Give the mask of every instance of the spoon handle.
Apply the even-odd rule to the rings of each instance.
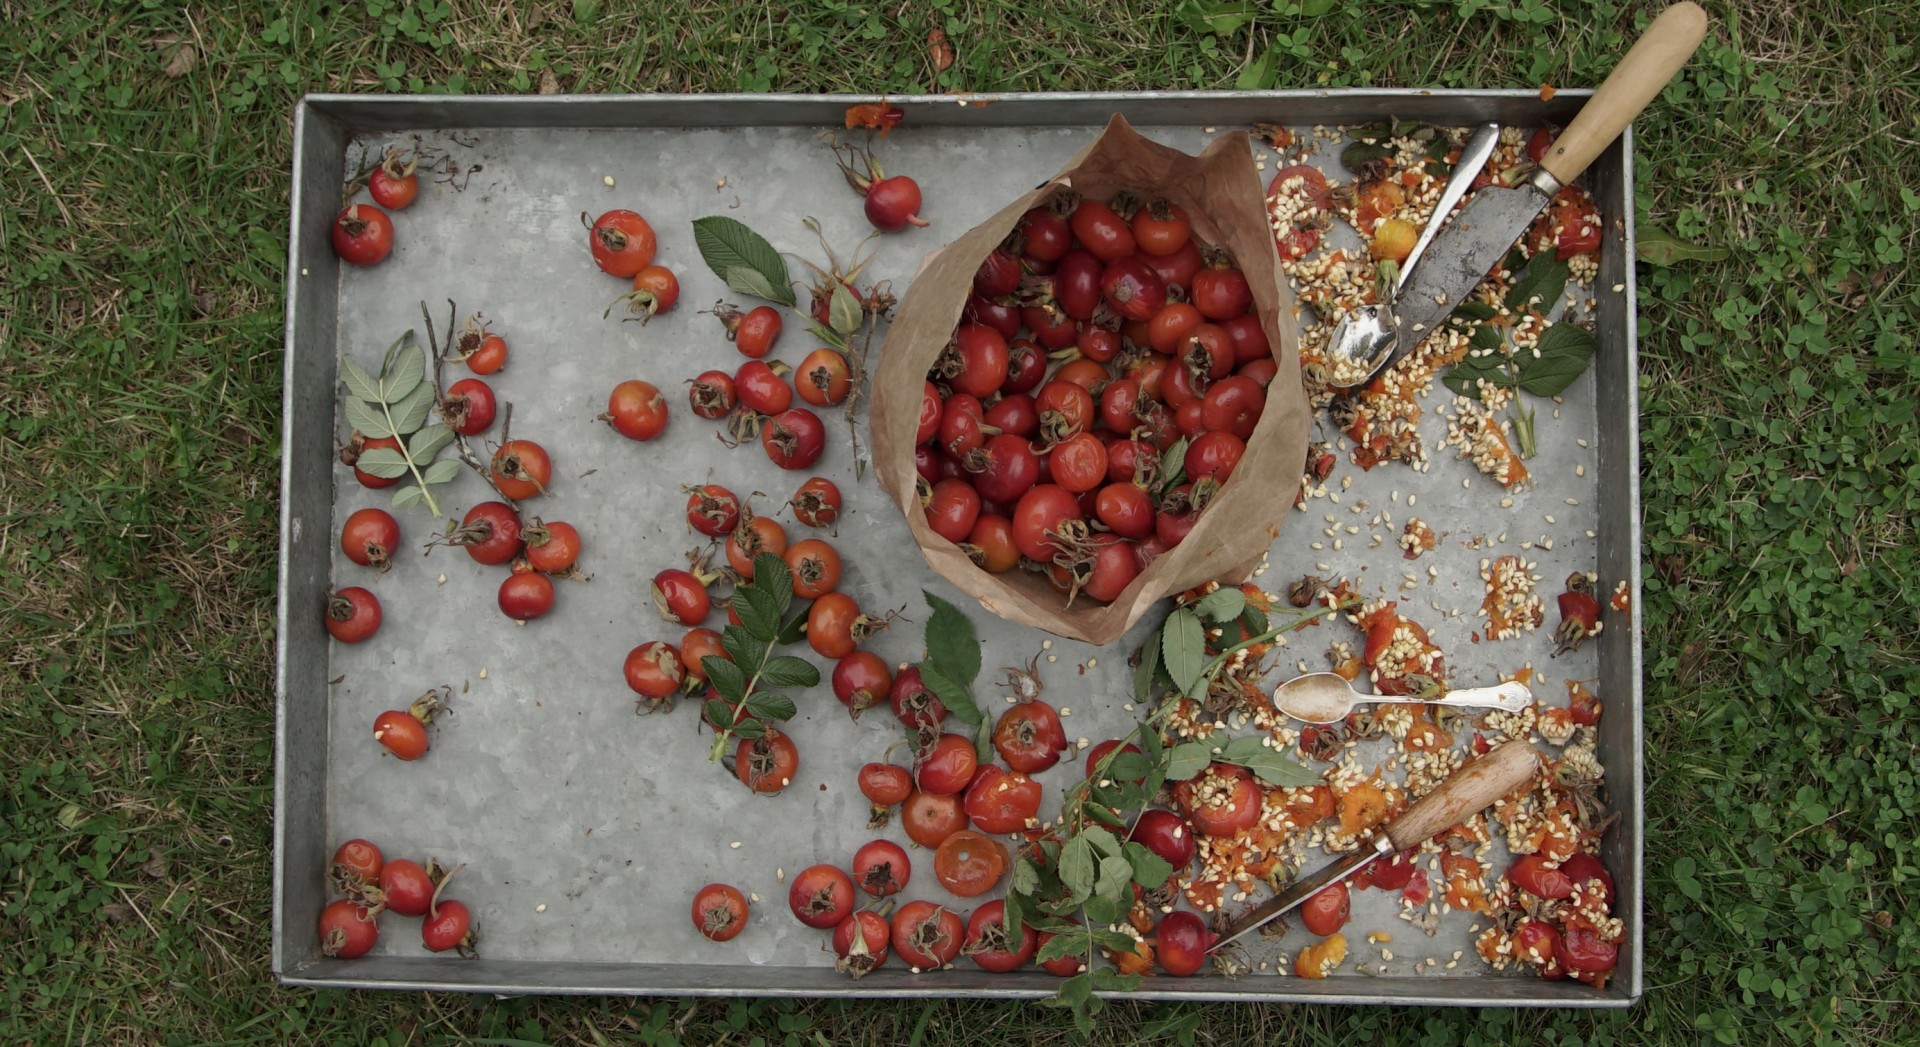
[[[1406,285],[1409,275],[1456,205],[1465,195],[1474,178],[1486,164],[1498,143],[1500,124],[1489,122],[1479,125],[1463,147],[1460,159],[1434,208],[1432,215],[1408,256],[1401,265],[1394,287],[1395,295]]]
[[[1464,689],[1449,691],[1444,696],[1430,704],[1501,709],[1510,712],[1521,712],[1533,702],[1531,692],[1524,684],[1510,681],[1495,686]]]

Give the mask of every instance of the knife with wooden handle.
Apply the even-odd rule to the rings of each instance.
[[[1529,783],[1539,765],[1539,754],[1530,743],[1509,742],[1467,763],[1435,789],[1373,835],[1367,846],[1336,861],[1290,887],[1234,922],[1209,948],[1209,952],[1217,950],[1296,907],[1330,885],[1347,879],[1373,858],[1415,847]]]
[[[1422,262],[1412,271],[1395,304],[1397,345],[1410,349],[1422,341],[1475,289],[1567,182],[1574,180],[1629,125],[1685,64],[1704,38],[1708,18],[1695,2],[1679,2],[1663,10],[1554,143],[1529,181],[1517,187],[1483,187],[1437,235]]]

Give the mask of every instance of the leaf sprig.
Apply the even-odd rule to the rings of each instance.
[[[793,701],[775,689],[816,686],[820,681],[819,669],[803,658],[773,653],[777,646],[797,643],[804,635],[806,605],[789,620],[794,595],[788,565],[779,556],[763,553],[755,557],[753,580],[736,586],[731,599],[742,624],[725,626],[720,639],[727,656],[707,655],[700,662],[712,694],[702,705],[707,718],[717,729],[709,760],[722,760],[729,740],[734,737],[752,739],[764,736],[772,724],[792,718],[798,712]]]
[[[1573,322],[1552,322],[1541,332],[1531,351],[1519,352],[1505,333],[1511,326],[1500,317],[1544,316],[1565,291],[1571,268],[1548,251],[1541,251],[1522,267],[1510,258],[1517,272],[1498,309],[1474,299],[1463,303],[1453,312],[1453,322],[1466,325],[1473,350],[1444,374],[1442,381],[1458,395],[1480,398],[1482,384],[1524,391],[1543,398],[1559,395],[1587,370],[1598,345],[1591,331]],[[1523,457],[1532,458],[1535,448],[1532,410],[1515,407],[1515,423]]]
[[[344,413],[351,428],[370,439],[393,437],[400,443],[399,449],[375,448],[360,453],[356,467],[378,478],[412,477],[413,483],[395,490],[391,504],[398,510],[423,502],[436,517],[441,511],[429,488],[450,482],[458,474],[459,462],[435,458],[454,439],[454,431],[444,423],[426,424],[437,398],[436,384],[427,380],[425,353],[410,328],[388,348],[377,375],[366,372],[348,357],[342,357],[340,372],[348,393],[344,401]]]
[[[932,612],[923,630],[927,654],[916,666],[925,684],[954,718],[977,728],[976,747],[983,759],[990,759],[992,728],[970,690],[981,668],[982,658],[976,632],[967,617],[948,601],[923,590],[923,595]]]

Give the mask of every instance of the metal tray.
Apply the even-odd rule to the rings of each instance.
[[[799,483],[750,447],[728,453],[680,401],[666,437],[636,446],[591,421],[615,381],[642,376],[669,390],[702,369],[739,362],[701,309],[725,294],[694,251],[688,220],[707,213],[738,216],[786,250],[819,257],[801,216],[817,215],[834,244],[848,249],[868,230],[817,135],[841,123],[848,96],[703,96],[473,98],[310,96],[297,108],[284,384],[273,971],[291,985],[527,993],[1044,997],[1058,984],[1039,970],[995,977],[969,967],[917,977],[894,964],[856,983],[834,973],[820,935],[790,918],[776,870],[845,862],[870,834],[852,772],[897,737],[880,715],[852,724],[823,688],[804,696],[791,730],[804,754],[798,782],[777,798],[751,798],[706,758],[694,710],[637,718],[618,666],[631,645],[679,632],[662,627],[645,596],[646,580],[693,544],[681,521],[679,485],[711,477],[774,507]],[[1436,451],[1431,473],[1338,466],[1355,481],[1343,497],[1387,508],[1394,490],[1421,496],[1418,512],[1443,535],[1438,582],[1406,597],[1464,680],[1535,663],[1553,700],[1561,676],[1596,679],[1607,708],[1599,751],[1620,820],[1604,842],[1629,937],[1608,990],[1486,972],[1457,913],[1431,941],[1394,919],[1380,892],[1360,892],[1352,930],[1398,930],[1396,973],[1383,976],[1150,978],[1138,997],[1205,1000],[1607,1007],[1629,1006],[1643,988],[1638,455],[1630,134],[1611,146],[1587,176],[1607,221],[1597,308],[1598,357],[1549,422],[1543,408],[1536,485],[1505,511],[1467,464]],[[592,583],[565,585],[549,617],[519,628],[492,606],[500,574],[455,553],[405,556],[383,577],[337,559],[337,519],[386,497],[361,489],[335,460],[337,356],[368,363],[430,303],[439,323],[448,297],[493,319],[515,354],[493,385],[514,407],[515,434],[543,440],[556,458],[556,489],[531,510],[581,527]],[[1396,117],[1457,126],[1492,118],[1520,128],[1571,117],[1587,93],[1358,90],[1313,92],[1020,95],[898,98],[908,118],[880,147],[889,168],[921,179],[933,228],[881,239],[871,272],[904,284],[923,255],[1057,169],[1117,110],[1155,139],[1196,152],[1214,132],[1271,121],[1302,128]],[[425,954],[410,921],[391,920],[374,955],[346,963],[320,958],[314,932],[330,848],[356,834],[396,853],[468,864],[456,883],[483,936],[479,961]],[[1510,530],[1512,543],[1548,531],[1582,537],[1534,550],[1545,596],[1575,567],[1631,583],[1635,612],[1574,656],[1547,663],[1545,638],[1474,645],[1472,613],[1444,621],[1425,602],[1469,610],[1479,602],[1478,550],[1463,539]],[[904,608],[908,619],[875,646],[891,662],[917,657],[923,588],[957,599],[926,567],[871,477],[856,483],[844,427],[832,418],[828,452],[812,472],[835,477],[849,497],[837,544],[849,553],[846,587],[867,608]],[[339,266],[324,234],[352,159],[416,133],[467,168],[462,190],[436,183],[399,216],[395,256],[370,271]],[[622,286],[590,266],[578,216],[620,205],[648,213],[684,289],[681,306],[644,327],[600,317]],[[1128,725],[1126,658],[1152,621],[1108,650],[1054,640],[1040,670],[1071,735],[1099,741]],[[1312,551],[1327,513],[1368,520],[1318,499],[1283,527],[1262,583],[1273,590],[1319,563],[1358,579],[1367,594],[1395,592],[1402,576],[1395,548]],[[456,693],[427,758],[413,765],[386,758],[368,736],[371,717],[443,682]],[[722,946],[698,938],[685,915],[693,890],[712,879],[734,883],[761,898],[746,934]],[[317,614],[330,577],[376,590],[387,622],[373,643],[330,645]],[[1044,638],[975,611],[989,666],[1026,662]],[[449,515],[489,496],[470,473],[443,490]],[[1465,950],[1459,968],[1414,975],[1407,960]],[[1282,672],[1339,634],[1323,628],[1282,656]],[[946,901],[922,858],[908,895]],[[425,512],[398,513],[413,551],[429,536]],[[1041,776],[1052,803],[1079,760]],[[797,361],[806,335],[793,329],[779,355]]]

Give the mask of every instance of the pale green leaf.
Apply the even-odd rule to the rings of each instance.
[[[1667,267],[1686,261],[1715,262],[1725,259],[1730,251],[1725,247],[1685,241],[1666,231],[1641,223],[1635,232],[1637,260],[1658,266]]]
[[[1083,836],[1075,836],[1068,839],[1062,847],[1059,863],[1061,881],[1073,898],[1083,900],[1093,896],[1096,872],[1096,858],[1091,843]]]
[[[421,502],[425,494],[425,489],[416,484],[409,484],[396,490],[392,499],[392,504],[395,509],[405,509]]]
[[[1162,633],[1162,659],[1170,678],[1182,694],[1190,694],[1201,678],[1206,666],[1204,628],[1197,614],[1190,608],[1178,608],[1169,615]]]
[[[431,383],[421,382],[390,408],[395,431],[400,434],[410,434],[420,429],[426,422],[436,399],[436,391]]]
[[[749,267],[743,266],[736,266],[727,269],[721,276],[728,286],[736,292],[768,300],[778,300],[774,287],[765,275]]]
[[[357,398],[349,398],[344,401],[344,412],[348,423],[352,429],[371,439],[393,436],[394,432],[378,407]]]
[[[860,327],[864,314],[863,308],[858,298],[843,284],[836,282],[830,298],[829,309],[830,327],[843,335],[849,335]]]
[[[427,484],[444,484],[453,481],[460,472],[461,463],[455,459],[447,459],[434,462],[422,473]]]
[[[415,339],[414,332],[409,329],[390,351],[392,361],[380,379],[380,400],[392,404],[412,393],[423,384],[425,373],[425,353]]]
[[[1188,742],[1173,747],[1168,753],[1166,776],[1167,781],[1185,781],[1199,774],[1213,760],[1212,747],[1203,742]]]
[[[364,400],[380,400],[379,383],[349,358],[342,356],[340,374],[351,396]]]
[[[982,658],[979,643],[972,623],[958,608],[941,598],[923,590],[923,594],[932,612],[925,627],[924,635],[929,660],[955,682],[963,686],[970,686],[979,673]]]
[[[710,216],[693,220],[695,244],[709,268],[723,280],[727,280],[729,270],[738,269],[752,270],[765,279],[768,293],[764,296],[769,300],[792,306],[795,300],[786,263],[770,243],[737,220],[723,216]]]
[[[356,466],[359,470],[380,478],[396,478],[406,475],[409,470],[408,461],[398,451],[387,448],[374,448],[362,452],[357,461]]]
[[[430,460],[453,441],[455,434],[451,428],[443,423],[420,428],[407,441],[408,451],[415,461],[422,462]]]
[[[1205,620],[1218,624],[1229,622],[1240,614],[1246,603],[1245,596],[1238,587],[1224,586],[1199,600],[1193,606],[1195,613]]]

